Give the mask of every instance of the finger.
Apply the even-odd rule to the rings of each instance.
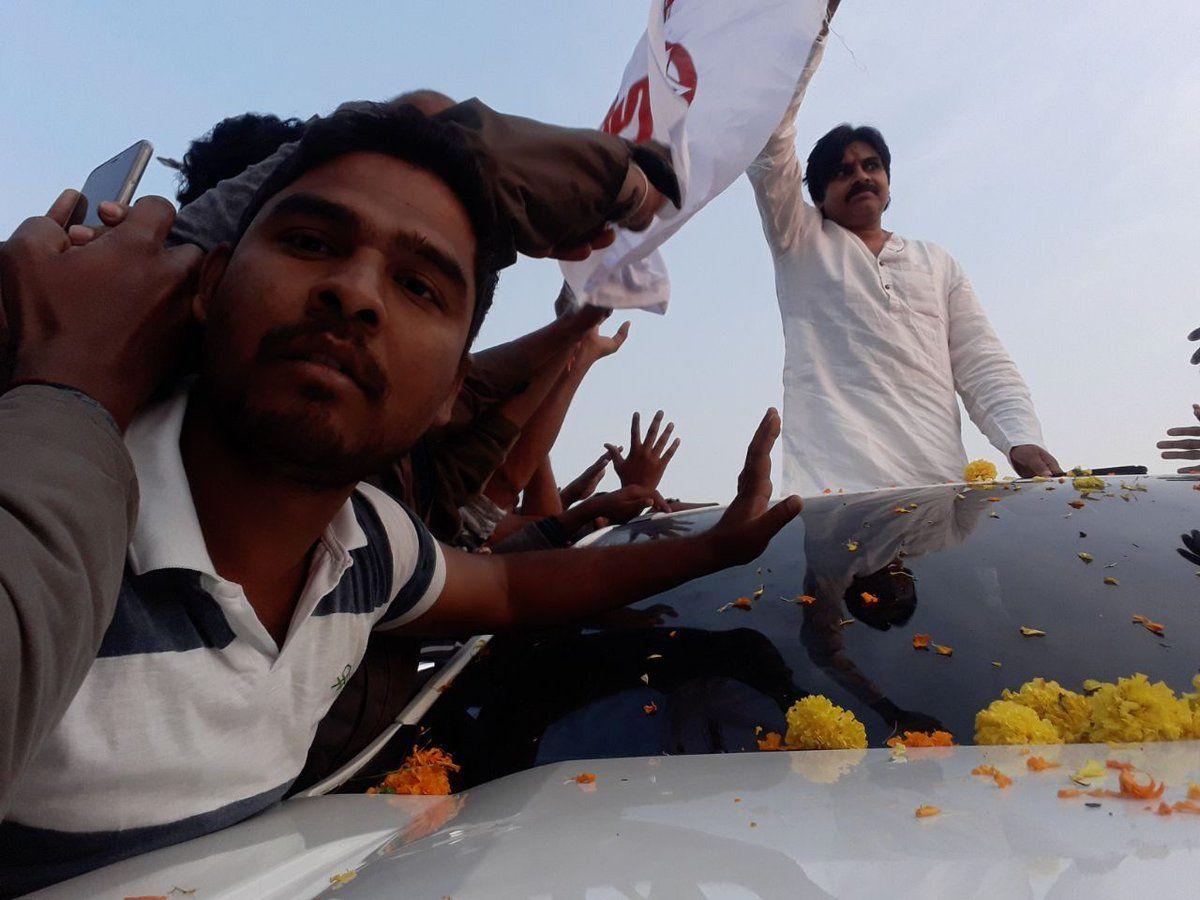
[[[760,535],[765,543],[792,521],[801,512],[803,504],[800,496],[792,495],[771,507],[760,517],[757,528],[761,529]]]
[[[1191,451],[1165,451],[1160,455],[1164,459],[1200,459],[1200,450],[1195,450]]]
[[[591,252],[591,247],[585,244],[562,248],[557,247],[550,250],[548,255],[552,258],[564,261],[582,261],[587,259]],[[540,254],[531,254],[525,254],[535,258],[542,258]]]
[[[129,206],[111,201],[103,201],[98,208],[98,215],[102,223],[109,228],[114,227],[122,223],[127,217],[129,210]]]
[[[1200,364],[1200,349],[1197,349],[1193,354],[1190,360],[1192,364]],[[1196,338],[1189,336],[1189,338],[1194,340]],[[1193,335],[1197,333],[1198,332],[1193,332]]]
[[[631,455],[637,452],[640,448],[642,443],[640,429],[640,412],[635,411],[632,415],[631,420]]]
[[[613,244],[616,238],[616,233],[614,229],[606,227],[599,235],[590,241],[590,246],[592,250],[596,250],[603,249]]]
[[[1193,466],[1191,467],[1187,467],[1179,468],[1177,471],[1178,474],[1200,474],[1200,466]]]
[[[69,227],[67,231],[68,238],[72,246],[84,246],[96,237],[96,230],[90,227],[76,224]]]
[[[663,418],[664,414],[662,410],[658,410],[653,417],[645,435],[644,444],[653,447],[655,443]]]
[[[681,439],[676,438],[661,458],[661,462],[664,468],[668,465],[677,451],[681,443]]]
[[[653,448],[653,452],[655,456],[661,457],[670,439],[675,427],[673,422],[669,422],[656,442]]]
[[[769,500],[771,487],[770,478],[770,452],[780,432],[780,419],[776,410],[771,407],[763,417],[748,447],[745,463],[738,482],[738,499]]]
[[[180,284],[198,269],[204,258],[204,252],[198,247],[192,244],[186,243],[168,249],[164,254],[174,270],[175,277]]]
[[[1170,436],[1185,436],[1200,437],[1200,427],[1189,426],[1177,427],[1169,428],[1166,433]]]
[[[1051,455],[1048,451],[1039,448],[1040,456],[1043,464],[1046,469],[1045,475],[1061,475],[1061,467],[1056,458]]]
[[[62,192],[47,212],[47,217],[54,221],[59,226],[65,228],[81,196],[79,192],[73,189],[67,189]]]
[[[609,444],[605,444],[608,454],[608,458],[611,459],[615,466],[623,464],[625,460],[622,454],[623,448]]]
[[[1194,341],[1196,340],[1200,340],[1200,326],[1192,331],[1188,335],[1188,340]]]
[[[605,471],[610,460],[610,455],[606,452],[590,465],[584,472],[592,477]]]
[[[652,495],[651,502],[651,507],[661,512],[666,513],[671,512],[670,506],[667,502],[661,495],[659,491],[655,490]]]
[[[613,352],[621,347],[627,338],[630,328],[631,323],[627,320],[619,327],[610,340],[614,342],[614,348]]]
[[[1165,440],[1157,442],[1156,447],[1159,449],[1200,449],[1200,440],[1194,439],[1188,439],[1184,440]]]
[[[175,210],[171,203],[161,196],[150,195],[140,198],[130,209],[123,224],[127,228],[144,232],[158,245],[164,242],[175,219]]]

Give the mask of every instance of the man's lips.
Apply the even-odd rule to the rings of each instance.
[[[297,340],[281,350],[277,357],[286,360],[299,361],[331,370],[349,380],[363,391],[368,397],[376,398],[382,395],[385,385],[385,380],[378,366],[365,351],[350,343],[322,335],[310,338]]]

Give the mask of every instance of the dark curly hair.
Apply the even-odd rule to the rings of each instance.
[[[237,176],[251,166],[269,157],[283,144],[300,140],[306,125],[298,118],[281,119],[273,115],[247,113],[225,119],[218,123],[204,136],[192,141],[179,167],[180,185],[175,195],[181,207],[187,205],[224,180]]]

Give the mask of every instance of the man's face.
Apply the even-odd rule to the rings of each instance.
[[[201,383],[229,437],[284,475],[316,487],[343,486],[379,470],[409,448],[447,410],[457,388],[474,304],[473,262],[477,244],[468,216],[453,192],[435,176],[384,154],[356,153],[340,157],[307,173],[266,203],[222,269],[219,254],[207,261],[196,303],[197,317],[206,324]]]
[[[825,216],[844,227],[852,229],[878,225],[889,198],[889,182],[882,162],[876,150],[865,142],[855,141],[844,150],[841,167],[827,186],[824,200],[820,206]]]

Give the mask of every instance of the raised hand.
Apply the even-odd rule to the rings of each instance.
[[[589,366],[598,360],[616,353],[627,339],[631,323],[627,321],[620,326],[615,333],[610,336],[601,335],[598,324],[589,329],[580,342],[573,364]]]
[[[798,496],[792,495],[773,506],[769,505],[772,491],[770,453],[780,433],[781,424],[778,412],[771,408],[761,421],[748,447],[745,464],[739,477],[737,495],[717,524],[709,533],[725,565],[750,562],[761,554],[773,537],[801,511],[802,503]]]
[[[1036,445],[1030,444],[1013,446],[1008,456],[1018,476],[1024,478],[1039,476],[1045,477],[1062,475],[1063,473],[1057,460],[1046,450]]]
[[[663,499],[654,489],[638,485],[631,485],[612,492],[597,494],[565,511],[557,517],[564,530],[573,536],[586,526],[601,521],[604,525],[627,522],[651,508],[664,512],[670,511]]]
[[[576,503],[589,497],[593,494],[604,476],[609,462],[609,455],[606,453],[601,456],[570,483],[560,490],[560,501],[564,509],[569,508]]]
[[[190,313],[182,288],[201,260],[201,250],[189,245],[166,249],[162,246],[176,215],[173,206],[161,197],[143,197],[118,224],[81,246],[73,246],[65,227],[77,195],[66,191],[45,216],[26,219],[0,251],[0,294],[14,346],[12,381],[39,381],[65,384],[86,393],[106,407],[122,429],[179,358],[179,342]]]
[[[623,485],[637,484],[653,489],[658,487],[666,469],[681,443],[680,439],[670,440],[675,427],[673,422],[667,424],[660,435],[659,431],[664,415],[660,409],[653,418],[643,438],[640,427],[640,413],[634,411],[631,422],[630,445],[628,456],[622,455],[622,448],[609,444],[604,445],[613,462],[615,471]]]
[[[1167,432],[1168,436],[1185,438],[1181,440],[1164,440],[1157,443],[1157,448],[1164,451],[1161,455],[1163,459],[1177,459],[1200,460],[1200,426],[1183,426],[1170,428]],[[1200,466],[1185,466],[1177,470],[1179,474],[1195,474],[1200,473]],[[1193,404],[1193,414],[1200,421],[1200,404]]]

